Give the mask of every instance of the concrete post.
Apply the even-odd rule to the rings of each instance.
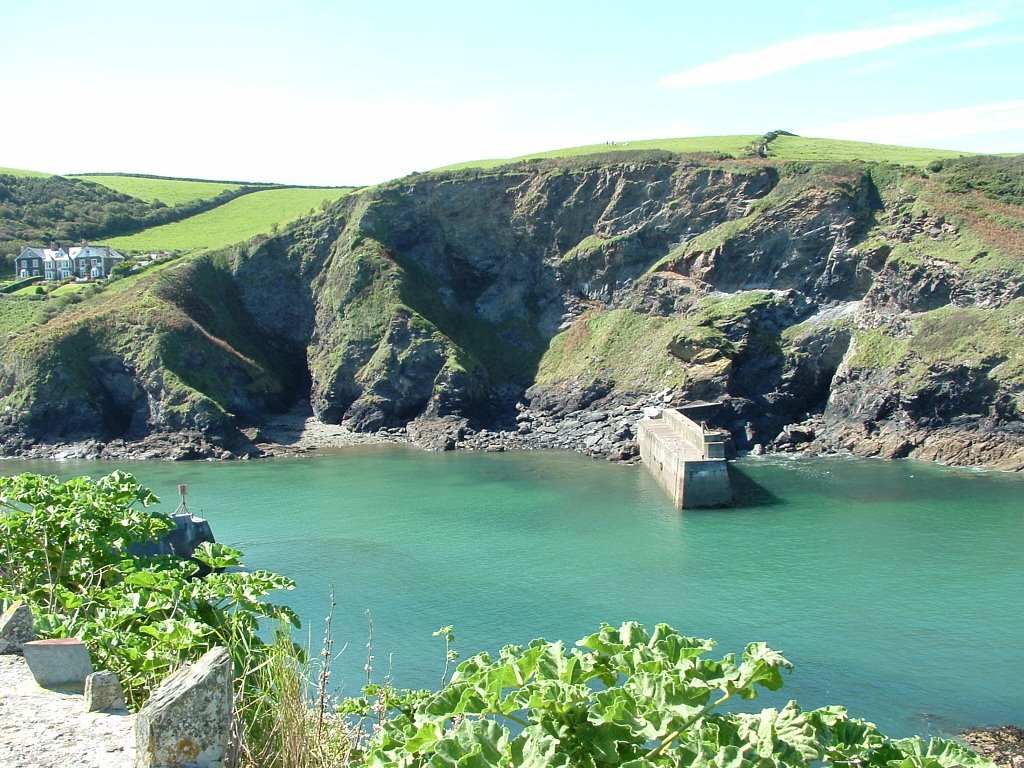
[[[94,671],[88,651],[82,641],[76,638],[55,638],[24,643],[22,651],[29,668],[39,685],[46,687],[74,687],[81,691],[84,687],[86,677]]]

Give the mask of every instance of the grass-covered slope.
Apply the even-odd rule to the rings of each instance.
[[[282,188],[259,191],[243,195],[213,209],[179,221],[146,230],[134,235],[109,239],[109,245],[122,251],[133,252],[160,250],[189,252],[214,249],[248,239],[258,234],[266,233],[320,208],[323,204],[337,199],[351,191],[344,189]]]
[[[13,341],[22,330],[44,319],[46,304],[42,297],[15,296],[0,294],[0,343],[5,344]]]
[[[8,175],[16,177],[28,177],[45,178],[54,175],[44,172],[5,167],[0,167],[0,175]]]
[[[124,252],[169,251],[194,253],[219,248],[278,228],[337,199],[351,190],[338,188],[305,188],[111,174],[87,174],[70,177],[0,168],[0,252],[10,268],[14,258],[25,246],[55,243],[66,245],[85,240],[110,245]]]
[[[768,143],[768,156],[784,160],[817,161],[829,162],[858,161],[886,163],[923,167],[932,162],[971,154],[960,151],[911,147],[832,139],[816,138],[779,134]]]
[[[468,161],[446,166],[435,170],[455,170],[471,168],[485,169],[530,160],[566,158],[605,154],[611,152],[664,151],[680,154],[702,154],[723,155],[737,158],[758,155],[786,160],[837,162],[856,160],[869,162],[892,163],[923,167],[929,163],[970,154],[959,151],[909,147],[862,142],[797,136],[783,132],[772,132],[765,135],[744,135],[654,139],[634,141],[618,141],[545,151],[511,158]]]
[[[158,201],[169,206],[216,198],[224,192],[237,190],[244,186],[253,186],[237,182],[204,181],[118,174],[82,174],[70,177],[102,185],[122,194],[151,203]]]
[[[57,176],[0,174],[0,255],[16,254],[26,245],[44,245],[52,241],[75,242],[81,239],[101,238],[162,215],[148,204],[99,185]]]
[[[0,317],[13,326],[0,356],[0,406],[8,426],[15,422],[17,433],[30,439],[139,438],[154,430],[196,430],[222,436],[231,434],[236,417],[252,417],[287,401],[295,384],[294,350],[256,335],[228,272],[206,258],[194,258],[136,277],[121,280],[86,301],[68,304],[44,323],[33,302],[18,306],[0,301]]]
[[[718,154],[739,157],[749,152],[751,146],[760,138],[756,135],[738,135],[736,136],[721,136],[657,139],[629,141],[610,141],[605,143],[545,151],[510,158],[469,161],[453,164],[435,169],[439,171],[458,170],[472,168],[492,168],[530,160],[567,158],[602,154],[611,152],[664,151],[682,154]]]

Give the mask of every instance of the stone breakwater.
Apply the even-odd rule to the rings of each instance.
[[[0,763],[6,768],[131,768],[135,762],[134,716],[127,713],[85,712],[83,694],[60,692],[42,688],[36,683],[23,657],[16,655],[0,655]]]

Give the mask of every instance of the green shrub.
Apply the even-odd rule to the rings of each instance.
[[[272,589],[293,589],[293,581],[269,572],[240,570],[242,553],[219,544],[203,544],[193,557],[216,572],[198,579],[198,564],[172,557],[132,555],[132,544],[153,540],[174,526],[167,516],[146,510],[158,499],[123,471],[95,480],[82,477],[63,482],[54,477],[25,474],[0,479],[0,601],[24,600],[33,608],[38,632],[44,637],[78,637],[86,644],[96,665],[117,672],[132,708],[142,705],[150,689],[181,663],[195,659],[214,646],[227,646],[241,680],[249,667],[260,664],[266,645],[259,635],[259,621],[269,618],[299,626],[293,611],[263,600]]]
[[[507,646],[494,658],[483,652],[459,664],[449,684],[437,692],[397,692],[386,686],[370,687],[365,698],[349,700],[342,712],[374,718],[388,712],[358,757],[367,766],[506,768],[510,766],[585,766],[589,768],[675,766],[757,768],[822,765],[909,768],[993,766],[964,747],[950,740],[888,739],[872,723],[850,718],[841,706],[804,711],[793,700],[781,708],[749,713],[722,710],[729,699],[755,699],[759,689],[778,690],[791,663],[761,642],[748,644],[739,661],[733,653],[716,660],[705,657],[715,642],[686,636],[661,623],[650,633],[641,625],[629,621],[617,628],[605,625],[570,650],[561,642],[534,641],[527,646]]]

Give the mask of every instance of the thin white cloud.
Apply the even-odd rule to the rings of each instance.
[[[1024,131],[1024,99],[1020,99],[932,112],[889,116],[810,127],[802,131],[801,135],[882,143],[921,146],[939,145],[960,138],[993,134],[1004,131]],[[1018,146],[1014,151],[1024,151],[1024,146]]]
[[[988,48],[1006,45],[1015,45],[1024,42],[1024,35],[1014,34],[1016,35],[996,35],[964,41],[943,47],[940,51],[967,50],[971,50]]]
[[[736,54],[668,76],[659,81],[662,86],[674,88],[688,88],[730,82],[749,81],[818,61],[841,58],[892,47],[925,38],[968,30],[993,23],[994,18],[989,16],[972,15],[943,18],[926,21],[821,34],[797,39],[753,51]]]

